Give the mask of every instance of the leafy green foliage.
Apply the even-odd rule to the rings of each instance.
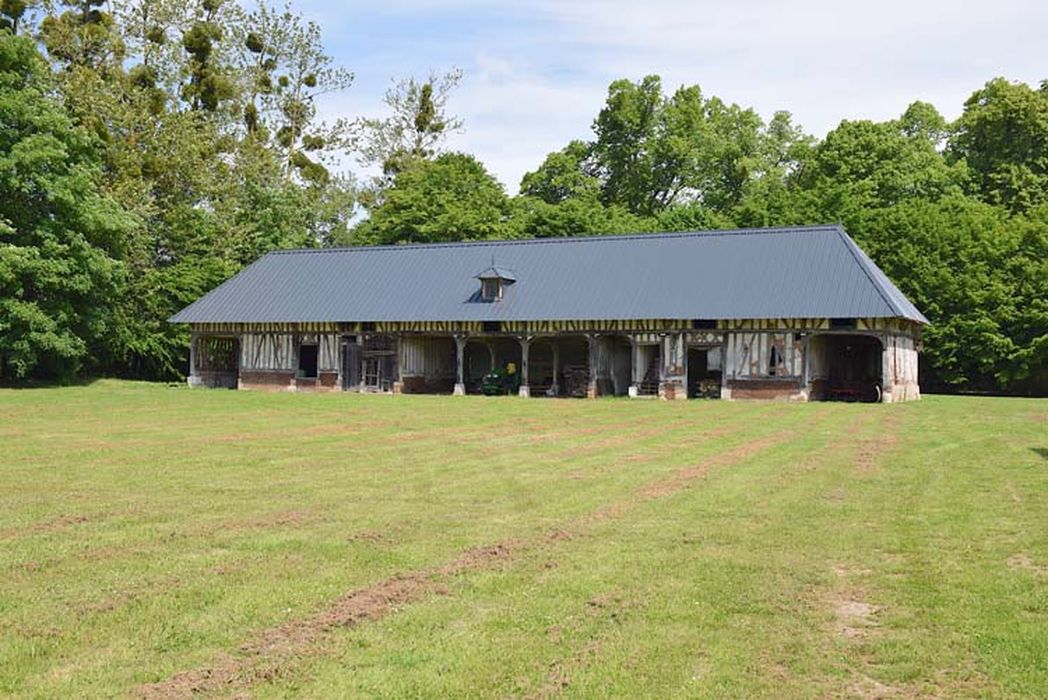
[[[433,160],[423,160],[397,174],[393,185],[386,193],[382,204],[372,211],[370,218],[356,232],[358,242],[385,244],[398,243],[422,243],[505,237],[510,231],[508,226],[509,200],[500,184],[473,156],[457,153],[446,153]]]
[[[45,65],[31,41],[0,29],[0,215],[0,375],[70,377],[80,368],[90,349],[98,349],[110,330],[112,315],[111,298],[122,280],[123,268],[115,258],[121,252],[122,240],[132,225],[131,219],[113,200],[99,194],[100,162],[91,137],[72,123],[58,103],[48,96]]]
[[[855,236],[885,271],[933,322],[925,331],[925,361],[934,369],[936,381],[988,390],[1024,379],[1035,380],[1030,371],[1048,338],[1048,285],[1045,264],[1048,244],[1044,223],[1009,218],[992,206],[956,194],[936,202],[918,199],[872,211],[864,228]]]
[[[1013,212],[1022,212],[1048,202],[1048,81],[1043,81],[1037,90],[1025,84],[1009,82],[1002,78],[996,78],[977,91],[966,101],[964,111],[955,128],[955,134],[950,143],[950,155],[956,159],[963,159],[971,169],[978,184],[977,192],[989,202],[1002,205]]]
[[[601,185],[599,179],[589,172],[590,145],[575,139],[562,150],[549,154],[538,170],[525,174],[521,182],[520,193],[525,196],[535,197],[549,204],[554,205],[570,200],[584,200],[594,202],[598,200]]]
[[[81,356],[94,362],[85,370],[139,377],[172,378],[180,374],[187,360],[187,330],[167,322],[167,317],[273,248],[314,246],[342,239],[354,208],[354,189],[349,178],[332,175],[325,164],[344,143],[346,125],[328,127],[315,119],[314,97],[347,87],[352,76],[323,53],[318,28],[287,11],[279,12],[264,3],[249,12],[223,0],[85,0],[39,6],[39,22],[21,27],[24,34],[36,36],[48,60],[26,78],[33,91],[58,95],[53,105],[91,147],[95,161],[90,183],[94,197],[112,203],[127,221],[104,249],[114,273],[77,288],[102,290],[83,305],[99,317],[90,324],[69,322],[63,335],[66,313],[32,315],[19,306],[26,327],[43,339],[46,331],[62,341],[45,338],[67,361],[68,374]],[[30,256],[78,255],[80,262],[52,276],[78,280],[69,270],[103,270],[84,256],[95,249],[71,246],[58,252],[38,241],[6,263],[27,272],[7,275],[2,300],[11,307],[22,293],[20,279],[29,276],[41,285],[50,273]],[[20,203],[14,198],[0,202],[0,216],[10,220]],[[0,9],[10,26],[18,8],[7,2]],[[91,229],[70,227],[94,244]],[[24,375],[33,361],[27,354],[17,371]],[[272,87],[263,95],[256,88],[264,77]]]
[[[382,195],[396,204],[384,211],[380,205],[359,231],[385,231],[377,240],[442,240],[495,236],[540,237],[842,222],[932,322],[924,334],[923,381],[927,387],[1043,392],[1048,390],[1048,332],[1045,218],[1048,211],[1046,85],[1037,90],[997,79],[973,95],[958,123],[950,125],[930,103],[913,102],[898,119],[882,122],[844,121],[821,141],[808,136],[782,111],[765,124],[755,112],[703,95],[697,86],[683,87],[666,97],[656,75],[637,82],[615,81],[594,123],[593,141],[572,141],[522,178],[520,195],[506,208],[457,198],[440,202],[439,210],[453,210],[455,225],[439,224],[440,235],[418,233],[432,217],[445,218],[429,206],[457,184],[435,178],[426,188],[414,177],[397,178]]]
[[[320,36],[320,27],[314,22],[305,22],[287,6],[281,11],[262,3],[238,22],[232,24],[230,31],[236,35],[237,62],[243,85],[243,123],[252,138],[265,143],[278,154],[286,177],[295,177],[307,186],[325,188],[344,185],[344,180],[332,176],[328,167],[336,152],[348,146],[351,126],[348,120],[341,119],[329,124],[317,119],[316,98],[327,93],[343,91],[353,83],[353,73],[339,66],[324,52]]]
[[[35,5],[17,0],[0,0],[4,63],[0,281],[0,370],[7,376],[68,376],[85,362],[84,370],[152,378],[177,376],[186,361],[186,330],[165,322],[171,314],[270,249],[295,246],[557,236],[841,222],[929,317],[922,370],[926,386],[1042,392],[1048,390],[1048,270],[1048,81],[1037,88],[996,78],[973,93],[952,125],[930,104],[914,101],[897,120],[843,122],[820,141],[807,134],[783,111],[764,121],[757,113],[685,85],[667,95],[658,76],[613,82],[594,120],[592,139],[571,141],[522,178],[519,196],[510,198],[479,161],[463,153],[442,153],[448,136],[463,126],[447,105],[463,74],[459,70],[396,82],[386,95],[387,117],[324,122],[317,117],[318,98],[348,88],[354,77],[325,54],[317,25],[264,2],[247,9],[229,0],[71,0]],[[360,189],[332,167],[348,149],[380,173]],[[12,36],[34,37],[46,60],[31,51],[32,41]],[[368,216],[352,218],[359,205]]]

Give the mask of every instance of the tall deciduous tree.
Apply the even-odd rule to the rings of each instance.
[[[47,67],[31,41],[0,29],[0,375],[68,377],[78,370],[91,348],[97,350],[112,329],[112,299],[121,281],[123,271],[118,259],[124,237],[132,224],[130,218],[113,200],[99,194],[101,167],[92,136],[72,123],[52,96]]]
[[[381,244],[435,242],[504,237],[512,231],[508,224],[509,201],[501,184],[472,156],[458,153],[445,153],[432,160],[424,160],[398,173],[380,205],[371,212],[371,216],[357,229],[355,241]]]
[[[241,51],[242,74],[245,81],[243,119],[248,132],[258,138],[271,138],[273,145],[281,154],[286,173],[296,174],[308,184],[325,185],[332,177],[326,164],[348,146],[350,122],[344,118],[326,124],[317,118],[317,99],[323,95],[343,91],[351,86],[354,75],[336,63],[324,50],[318,25],[293,13],[289,4],[279,11],[263,2],[254,9],[237,28]]]
[[[1043,81],[1037,90],[1023,83],[1011,83],[1002,78],[995,78],[969,97],[950,142],[949,155],[966,162],[976,180],[978,191],[987,201],[1004,206],[1013,212],[1022,212],[1048,202],[1048,80]]]
[[[359,163],[366,167],[378,166],[381,170],[359,194],[359,201],[365,209],[372,210],[382,205],[385,192],[394,185],[398,174],[434,158],[441,153],[448,136],[461,128],[463,123],[461,119],[448,113],[448,100],[461,81],[462,73],[458,68],[442,74],[432,73],[425,79],[408,78],[396,81],[383,98],[389,113],[384,117],[360,119],[355,125],[355,147]]]
[[[1048,364],[1048,221],[1009,217],[1005,211],[954,192],[936,201],[915,199],[871,211],[862,230],[854,232],[858,241],[933,323],[924,332],[923,381],[936,387],[951,386],[990,390],[1003,387],[1048,389],[1045,380]]]
[[[595,140],[592,145],[592,169],[602,182],[602,196],[605,204],[620,204],[635,214],[650,215],[677,203],[697,201],[717,211],[727,211],[741,199],[744,184],[758,165],[762,120],[753,110],[726,104],[718,98],[704,98],[698,86],[682,87],[668,98],[663,95],[660,78],[649,75],[637,84],[623,80],[612,83],[605,106],[594,122]]]
[[[537,198],[548,204],[555,205],[568,200],[596,201],[599,197],[601,186],[600,180],[592,173],[590,145],[580,140],[573,140],[564,149],[549,154],[537,170],[524,174],[519,191],[522,195]]]
[[[45,14],[38,31],[54,68],[59,92],[74,121],[98,135],[105,167],[101,189],[133,212],[140,224],[125,237],[122,256],[127,272],[125,284],[118,290],[111,338],[101,359],[113,372],[149,377],[175,377],[186,354],[186,329],[165,322],[169,315],[268,250],[277,247],[318,245],[342,235],[354,208],[352,187],[344,178],[330,175],[322,161],[342,146],[315,120],[314,98],[322,91],[345,87],[349,79],[324,56],[316,26],[262,5],[250,14],[230,0],[118,0],[104,5],[91,1],[58,6]],[[260,30],[273,31],[261,62],[249,35]],[[256,105],[256,129],[245,124],[248,107]],[[271,89],[262,96],[257,88],[262,77],[270,79]]]
[[[868,120],[850,121],[845,120],[811,151],[795,183],[804,219],[811,221],[842,221],[851,228],[860,230],[868,213],[882,207],[891,207],[914,199],[935,201],[949,194],[960,192],[968,177],[963,164],[948,165],[937,148],[934,135],[924,129],[914,129],[910,121],[898,120],[876,123]]]
[[[463,126],[463,120],[448,113],[447,104],[451,94],[461,82],[462,70],[453,69],[443,74],[432,73],[425,79],[410,78],[398,80],[385,94],[384,102],[390,112],[386,117],[362,119],[359,123],[358,147],[362,165],[380,165],[384,174],[394,176],[415,161],[432,158],[437,155],[446,138]]]

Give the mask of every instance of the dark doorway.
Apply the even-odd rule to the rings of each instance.
[[[298,377],[305,378],[316,378],[318,367],[318,345],[312,344],[302,344],[299,348]]]
[[[351,389],[358,389],[361,382],[361,362],[360,347],[357,343],[355,337],[346,339],[342,347],[343,351],[342,358],[342,386],[344,390]]]
[[[809,339],[809,359],[811,370],[811,398],[815,400],[876,402],[881,400],[882,370],[882,344],[877,337],[855,334],[816,334]]]
[[[632,346],[628,338],[622,337],[612,337],[610,341],[610,360],[608,369],[610,384],[609,388],[601,387],[601,393],[610,393],[615,396],[624,396],[628,394],[631,380]]]
[[[471,394],[492,393],[497,385],[510,392],[512,387],[519,387],[522,357],[520,342],[513,338],[495,337],[468,341],[464,350],[464,378],[466,391]]]
[[[688,384],[687,389],[689,398],[720,398],[721,380],[722,375],[720,361],[721,348],[717,346],[713,347],[689,347],[688,352],[687,377]]]

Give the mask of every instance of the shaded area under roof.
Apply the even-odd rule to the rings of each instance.
[[[213,322],[504,321],[646,319],[749,319],[753,318],[896,317],[927,324],[927,320],[838,225],[804,227],[418,245],[277,251],[268,254],[171,318],[171,322],[204,323]],[[493,255],[516,280],[500,303],[477,302],[477,271],[491,266]]]

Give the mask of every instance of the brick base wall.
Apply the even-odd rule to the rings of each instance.
[[[249,390],[284,391],[294,390],[295,378],[295,373],[290,371],[241,371],[237,388]]]
[[[415,376],[405,376],[400,384],[400,389],[401,393],[410,394],[449,394],[453,393],[455,383],[454,379],[428,379],[420,375]]]
[[[804,401],[808,399],[808,394],[798,382],[790,381],[758,380],[732,380],[727,383],[728,392],[726,397],[732,400],[741,399],[776,400],[799,400]]]
[[[188,385],[194,387],[199,386],[213,388],[237,388],[238,384],[237,372],[220,371],[197,370],[195,374],[191,374],[188,378]]]
[[[337,372],[320,372],[316,378],[296,378],[296,373],[291,371],[241,371],[238,384],[238,388],[245,390],[285,391],[328,392],[341,391]]]
[[[339,391],[340,389],[337,372],[320,372],[316,384],[316,390],[321,391]]]

